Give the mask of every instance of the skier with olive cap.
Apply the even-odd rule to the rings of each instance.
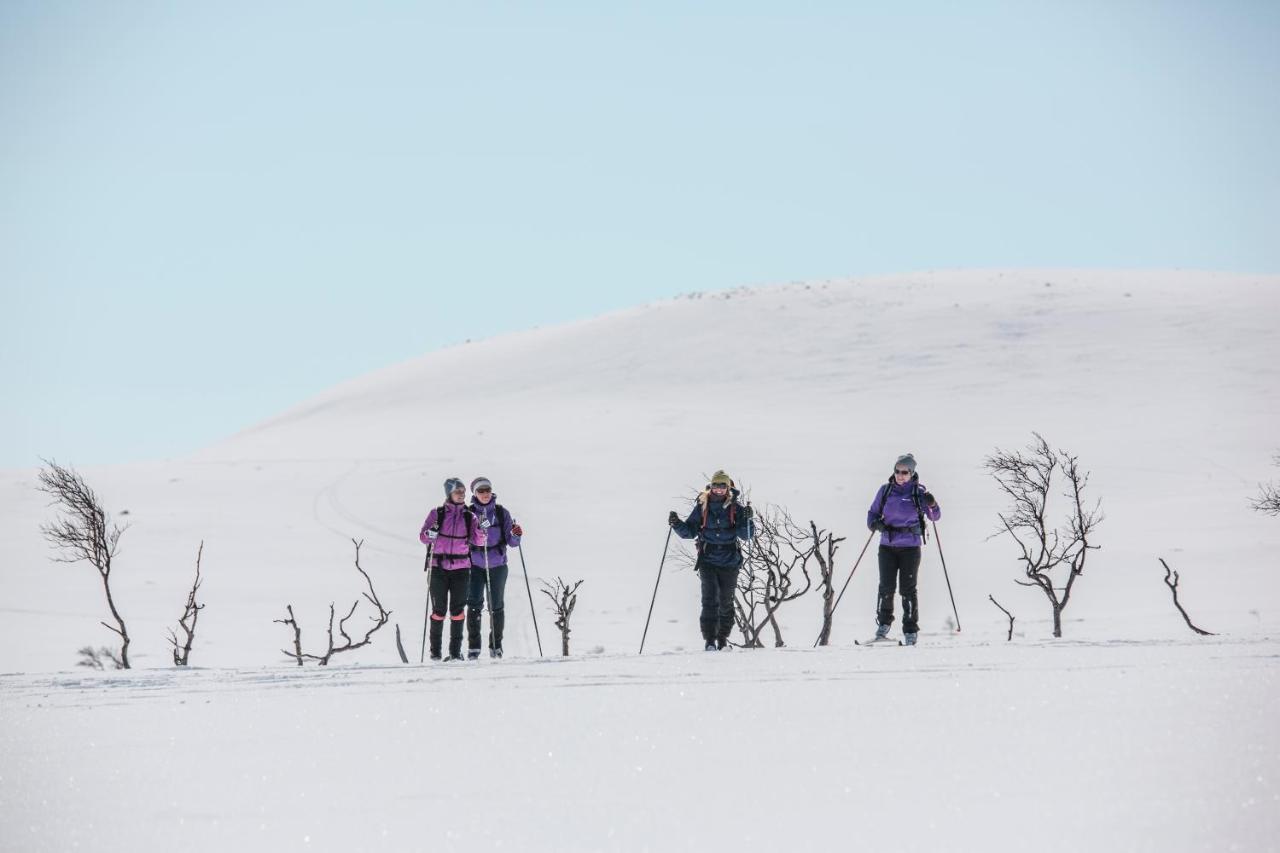
[[[734,625],[733,605],[738,573],[743,561],[739,540],[750,540],[754,535],[751,507],[738,502],[740,494],[729,476],[721,469],[715,473],[706,489],[700,493],[687,519],[681,520],[677,512],[671,510],[668,520],[674,532],[683,539],[696,539],[698,556],[695,567],[700,577],[702,593],[700,623],[706,651],[724,650],[727,646],[730,633]]]

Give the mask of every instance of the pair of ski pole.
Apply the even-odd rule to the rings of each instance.
[[[515,547],[520,555],[521,563],[531,610],[531,614],[540,658],[543,656],[539,630],[523,550],[521,544]],[[486,546],[485,553],[485,574],[487,597],[486,606],[490,621],[490,635],[492,648],[493,624],[492,601],[492,590],[488,562],[488,550]],[[428,590],[425,615],[420,663],[425,662],[426,641],[431,609],[431,596]],[[428,547],[424,571],[429,572],[434,549],[434,539]]]
[[[948,572],[946,567],[945,558],[938,533],[936,522],[931,521],[949,595],[956,621],[956,631],[960,633],[961,627]],[[834,619],[834,614],[853,576],[877,531],[872,530],[868,537],[835,602],[832,607],[830,618]],[[824,638],[821,633],[814,644],[815,649]]]
[[[659,566],[658,574],[638,654],[642,654],[656,599],[673,529],[669,529]],[[940,540],[937,531],[936,522],[932,522],[936,541],[948,590],[956,621],[956,632],[961,630],[960,622]],[[834,618],[835,611],[866,552],[876,531],[871,531],[841,590],[831,611],[830,618]],[[814,645],[815,649],[824,636],[820,634]]]

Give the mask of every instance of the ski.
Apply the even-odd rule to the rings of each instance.
[[[882,638],[873,638],[865,642],[855,641],[855,645],[867,647],[874,646],[903,646],[902,642],[893,638],[886,637]]]

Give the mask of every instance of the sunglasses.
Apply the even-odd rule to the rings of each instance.
[[[910,476],[911,472],[907,470],[895,469],[894,472],[895,475]]]
[[[475,490],[476,494],[486,494],[492,492],[492,487],[482,487]]]
[[[725,490],[729,489],[729,485],[721,483],[714,483],[709,487],[714,490]]]

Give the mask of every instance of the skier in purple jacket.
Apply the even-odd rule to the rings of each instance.
[[[926,517],[935,521],[940,518],[940,508],[935,498],[919,481],[916,471],[916,459],[909,453],[897,459],[891,479],[878,490],[867,515],[867,529],[882,532],[878,554],[880,579],[878,591],[876,640],[886,639],[894,618],[894,595],[896,587],[900,587],[903,609],[903,626],[904,640],[907,645],[915,645],[919,631],[917,597],[917,582]]]
[[[440,660],[446,610],[451,622],[448,660],[460,660],[465,612],[472,546],[483,546],[487,539],[485,530],[465,505],[466,485],[458,478],[449,478],[444,484],[446,502],[440,507],[431,510],[420,529],[420,541],[431,547],[430,584],[431,611],[430,620],[430,655],[432,660]]]
[[[501,658],[503,632],[505,620],[504,595],[508,572],[506,552],[508,546],[519,546],[522,529],[507,509],[499,505],[491,483],[487,478],[477,477],[470,485],[473,496],[470,506],[485,532],[485,543],[480,546],[472,545],[467,621],[468,659],[477,659],[481,652],[481,623],[487,589],[490,597],[490,615],[489,652],[491,657]]]

